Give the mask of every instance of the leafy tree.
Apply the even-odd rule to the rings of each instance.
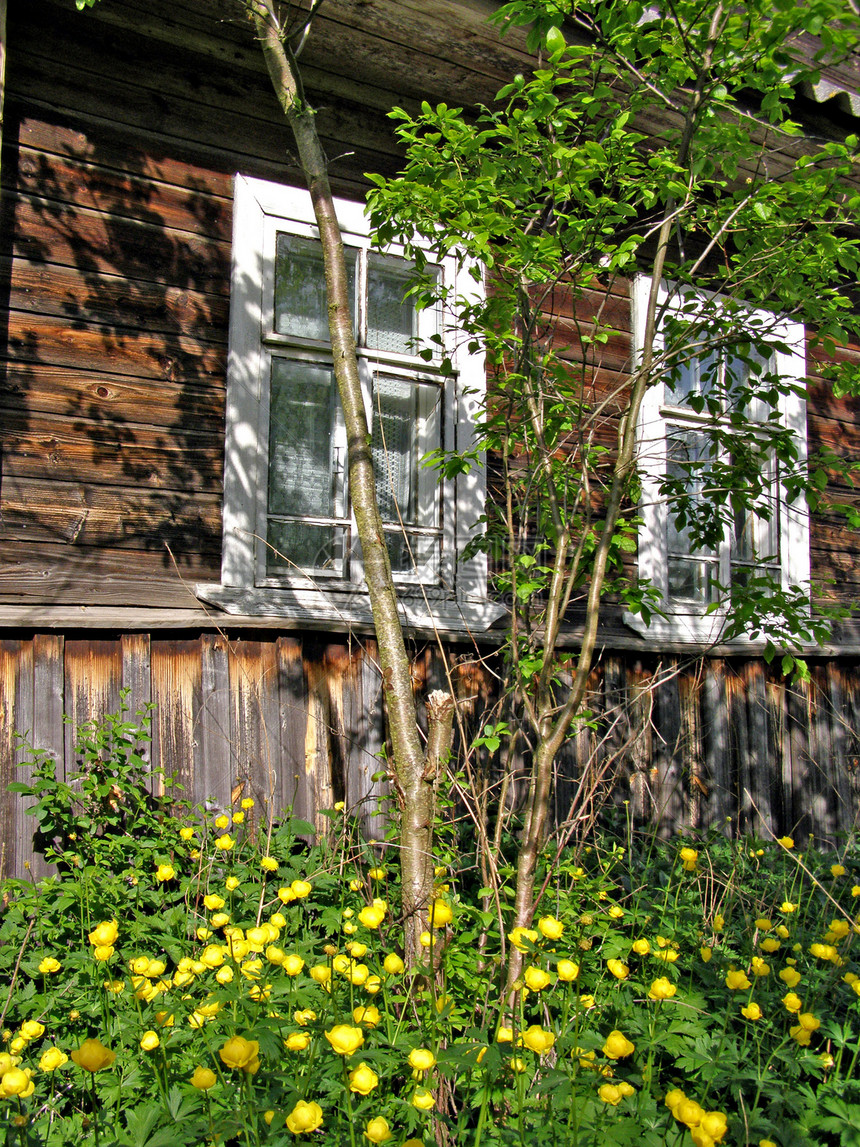
[[[807,467],[795,437],[777,414],[782,397],[797,384],[776,373],[771,357],[784,348],[779,319],[787,315],[808,324],[814,346],[828,350],[858,334],[852,294],[858,277],[856,137],[823,140],[807,134],[794,115],[795,85],[814,80],[822,60],[844,57],[857,35],[857,17],[842,0],[824,0],[799,7],[788,0],[756,0],[743,6],[694,0],[652,5],[594,0],[512,0],[494,14],[500,26],[527,25],[538,67],[503,87],[494,106],[474,115],[445,105],[392,113],[408,159],[399,179],[376,179],[369,203],[379,242],[404,241],[420,267],[428,244],[438,257],[460,251],[478,263],[491,286],[483,303],[442,297],[458,325],[486,348],[494,377],[482,426],[483,446],[497,462],[497,492],[487,517],[484,545],[498,557],[499,582],[511,599],[509,703],[531,746],[531,771],[518,858],[514,926],[527,926],[534,912],[536,861],[546,841],[553,777],[560,748],[586,714],[587,688],[603,604],[609,593],[646,623],[663,605],[628,560],[637,535],[640,487],[637,428],[647,391],[661,381],[682,395],[692,369],[706,380],[689,398],[699,443],[662,477],[660,491],[693,553],[718,545],[741,522],[768,522],[775,512],[764,471],[778,467],[788,503],[820,503],[823,466]],[[827,632],[822,613],[810,614],[808,586],[787,592],[759,554],[746,576],[716,587],[710,611],[725,613],[722,640],[750,632],[764,637],[768,659],[782,651],[784,671],[805,671],[797,649]],[[622,373],[607,369],[610,349],[625,337],[614,315],[614,292],[636,274],[647,274],[639,352]],[[559,644],[571,617],[582,622],[582,644],[571,659]],[[834,386],[857,393],[858,371],[834,369]],[[449,454],[434,460],[442,471],[471,463]],[[515,950],[509,965],[512,984],[521,959]],[[561,307],[568,318],[568,338],[558,329]],[[429,303],[435,290],[429,277],[423,285]]]

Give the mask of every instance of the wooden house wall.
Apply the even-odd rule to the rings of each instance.
[[[0,755],[5,779],[28,777],[26,743],[55,757],[58,776],[66,780],[81,767],[74,745],[78,726],[118,710],[124,689],[132,714],[152,702],[152,740],[145,753],[153,769],[175,776],[187,795],[214,817],[239,794],[278,814],[289,805],[296,814],[324,826],[318,812],[342,799],[365,819],[365,829],[372,834],[388,790],[380,755],[384,744],[383,700],[373,643],[319,635],[180,633],[34,633],[0,638]],[[789,684],[757,659],[717,658],[695,664],[676,655],[642,657],[628,653],[601,656],[592,674],[589,704],[593,721],[569,739],[559,759],[554,812],[559,834],[587,832],[597,812],[614,806],[636,824],[669,835],[680,830],[807,834],[832,845],[856,825],[860,796],[860,659],[814,664],[809,684]],[[461,761],[493,702],[494,676],[474,654],[462,651],[443,661],[428,644],[414,650],[415,696],[449,683],[459,701],[456,760]],[[29,844],[34,824],[21,797],[6,793],[0,799],[0,876],[44,868]],[[478,759],[472,750],[474,772],[498,779],[498,761]],[[522,800],[514,769],[513,801]]]
[[[276,630],[264,622],[218,625],[192,594],[194,582],[219,580],[227,327],[233,173],[298,183],[291,143],[251,34],[228,0],[107,0],[81,15],[71,0],[8,0],[7,61],[0,199],[0,416],[0,785],[14,775],[16,731],[55,754],[66,774],[74,768],[74,724],[117,709],[121,688],[129,686],[132,705],[155,702],[152,761],[185,782],[193,798],[222,808],[237,783],[307,815],[339,796],[379,795],[373,775],[384,732],[377,675],[361,638]],[[854,824],[858,666],[850,657],[817,663],[811,687],[792,689],[754,659],[719,658],[689,666],[670,650],[660,655],[610,617],[593,682],[597,729],[580,731],[567,747],[556,812],[563,824],[588,776],[648,822],[705,826],[724,820],[753,826],[758,808],[780,828],[828,833]],[[492,0],[339,0],[327,5],[301,59],[340,195],[361,196],[366,171],[394,172],[399,162],[386,113],[395,104],[489,102],[502,82],[529,62],[517,30],[501,42],[485,22]],[[849,605],[856,601],[858,537],[830,514],[812,525],[813,573],[832,578],[830,597]],[[614,286],[610,311],[620,336],[588,351],[583,383],[602,398],[622,390],[630,352],[627,286]],[[859,408],[814,385],[810,393],[810,445],[856,456],[860,440]],[[492,692],[466,648],[455,650],[457,691],[474,699],[464,708],[467,743]],[[27,857],[21,802],[0,795],[0,867],[13,872]],[[573,361],[581,361],[590,316],[588,295],[576,313],[559,297],[549,318]],[[416,682],[444,682],[442,663],[422,650]],[[851,501],[853,489],[833,475],[832,501]],[[658,668],[668,679],[657,695],[647,685]],[[599,432],[610,445],[614,428],[608,420]]]

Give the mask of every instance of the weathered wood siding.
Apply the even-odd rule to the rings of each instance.
[[[0,641],[0,786],[27,773],[16,765],[26,757],[15,734],[55,757],[62,778],[76,770],[75,728],[117,710],[125,688],[132,711],[153,702],[150,764],[179,779],[187,796],[212,812],[229,807],[236,789],[278,812],[288,806],[308,820],[340,799],[372,820],[388,783],[372,779],[383,769],[384,709],[373,643],[330,639],[316,635],[181,633],[124,635],[20,635]],[[696,665],[672,656],[642,658],[629,654],[602,656],[592,675],[590,706],[595,722],[570,737],[559,762],[554,810],[556,823],[587,830],[597,809],[629,802],[632,819],[668,835],[681,829],[772,830],[832,843],[856,825],[860,801],[860,660],[814,663],[810,684],[790,684],[755,659],[712,659]],[[471,742],[492,699],[493,678],[471,654],[452,655],[447,668],[460,703],[459,755]],[[29,842],[33,826],[20,797],[0,795],[0,876],[20,872],[34,859]],[[414,656],[417,699],[447,680],[439,654],[428,646]]]

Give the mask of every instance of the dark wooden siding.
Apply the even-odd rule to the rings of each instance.
[[[24,759],[14,734],[55,756],[62,777],[76,769],[75,730],[81,724],[117,710],[123,688],[132,710],[154,702],[150,763],[179,779],[188,796],[211,811],[227,808],[236,789],[278,812],[288,805],[308,820],[339,799],[372,819],[388,786],[376,780],[384,738],[383,700],[373,644],[308,635],[188,633],[184,631],[147,634],[20,634],[0,641],[0,787],[19,774],[14,762]],[[854,829],[860,805],[860,660],[814,662],[810,684],[790,684],[755,659],[719,658],[696,664],[670,655],[662,656],[603,655],[591,677],[592,726],[573,734],[561,753],[555,799],[555,822],[587,829],[597,809],[628,804],[634,821],[668,834],[684,829],[772,830],[835,844],[838,833]],[[460,702],[459,752],[469,745],[492,699],[493,678],[473,655],[453,655],[448,669]],[[33,826],[19,797],[0,796],[1,874],[20,873],[33,856],[27,841]],[[415,653],[416,699],[446,680],[438,654],[429,646]],[[592,806],[582,796],[593,790],[598,798]],[[471,753],[476,775],[485,771]]]

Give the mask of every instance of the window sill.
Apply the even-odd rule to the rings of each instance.
[[[358,590],[308,589],[289,588],[269,589],[230,587],[217,584],[197,584],[195,593],[199,599],[231,615],[262,617],[308,623],[313,628],[341,629],[355,627],[365,630],[373,628],[373,619],[367,594]],[[434,599],[430,590],[426,601],[422,595],[400,595],[399,606],[402,620],[407,629],[454,634],[463,634],[486,631],[508,612],[503,606],[486,600],[454,600],[450,598]]]

